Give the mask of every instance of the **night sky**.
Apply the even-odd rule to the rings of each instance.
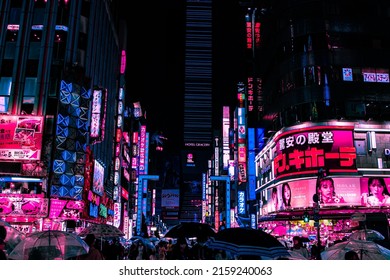
[[[147,124],[149,133],[160,131],[169,139],[167,145],[172,148],[177,148],[182,138],[182,109],[184,89],[184,50],[185,12],[184,8],[185,0],[173,0],[165,1],[154,0],[137,2],[138,9],[129,12],[128,21],[128,47],[127,68],[126,82],[128,95],[132,101],[141,101],[141,105],[146,109]],[[214,20],[213,24],[214,50],[214,78],[213,82],[216,113],[214,119],[214,128],[220,128],[222,121],[222,105],[235,106],[235,91],[237,82],[243,80],[244,76],[243,70],[245,62],[244,56],[245,39],[241,33],[244,29],[243,8],[239,7],[238,1],[229,1],[217,0],[215,4],[217,8],[213,12]],[[143,22],[139,21],[139,13],[144,13]]]

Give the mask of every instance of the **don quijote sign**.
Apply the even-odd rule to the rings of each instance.
[[[356,171],[356,150],[353,141],[353,127],[323,126],[315,126],[302,129],[289,131],[282,134],[275,139],[276,147],[276,155],[274,159],[274,168],[275,178],[309,171],[316,173],[318,169],[325,166],[334,170],[339,170],[345,172],[349,172]]]

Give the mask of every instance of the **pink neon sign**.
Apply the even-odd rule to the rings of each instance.
[[[7,116],[5,115],[0,117],[0,160],[15,160],[19,161],[34,160],[40,160],[42,144],[43,118],[42,116]]]
[[[325,167],[333,171],[356,172],[356,150],[353,143],[353,129],[339,128],[335,126],[317,126],[298,130],[290,131],[282,134],[275,139],[276,145],[276,155],[274,161],[274,169],[275,179],[293,174],[313,174],[317,172],[320,167]]]

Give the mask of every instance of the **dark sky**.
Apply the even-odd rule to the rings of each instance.
[[[184,66],[184,55],[185,17],[184,0],[171,0],[167,1],[154,0],[150,1],[141,1],[137,2],[138,9],[130,12],[127,18],[129,24],[128,46],[129,50],[127,58],[127,75],[126,80],[128,96],[134,101],[141,101],[141,105],[147,110],[147,124],[149,133],[161,130],[172,146],[177,147],[182,139],[182,121]],[[214,21],[213,37],[214,41],[213,66],[213,91],[216,115],[214,123],[215,128],[221,128],[222,106],[227,105],[233,106],[235,101],[235,89],[237,82],[243,80],[243,66],[245,62],[243,58],[245,39],[240,34],[244,27],[242,11],[237,1],[215,0],[216,8],[213,13]],[[139,22],[140,13],[142,18]]]

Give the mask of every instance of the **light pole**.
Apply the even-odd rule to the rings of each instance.
[[[319,221],[320,219],[319,215],[320,205],[320,197],[318,193],[318,192],[320,188],[321,179],[329,175],[329,171],[328,169],[320,168],[317,174],[316,187],[316,192],[313,196],[314,206],[313,208],[314,212],[314,219],[315,223],[314,224],[317,228],[317,254],[316,259],[321,259],[321,247],[320,225]]]

